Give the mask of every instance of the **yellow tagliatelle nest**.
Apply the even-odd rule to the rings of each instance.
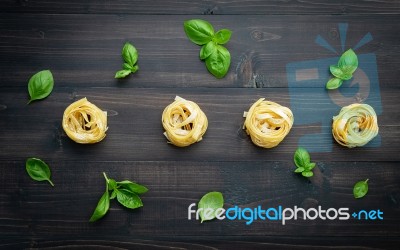
[[[352,104],[342,108],[339,114],[333,117],[332,132],[334,139],[340,144],[347,147],[352,148],[358,146],[363,146],[373,139],[377,135],[379,130],[377,122],[377,118],[376,114],[374,110],[370,105],[366,104]]]
[[[68,106],[64,112],[62,124],[64,130],[68,136],[70,138],[76,142],[84,144],[95,143],[103,140],[106,135],[105,133],[108,129],[107,124],[107,113],[101,110],[96,106],[88,101],[85,97]]]
[[[208,125],[208,121],[206,116],[197,104],[191,101],[186,100],[176,95],[175,101],[166,107],[163,112],[162,117],[162,124],[165,130],[164,134],[169,141],[173,144],[179,147],[183,147],[188,146],[194,143],[202,140],[202,137],[206,131]]]
[[[265,101],[265,98],[261,98],[252,105],[248,112],[244,112],[244,117],[246,117],[243,128],[250,137],[254,144],[261,147],[270,148],[277,146],[285,137],[289,133],[294,121],[293,115],[290,109],[270,101]]]

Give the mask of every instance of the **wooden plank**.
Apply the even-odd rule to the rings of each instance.
[[[32,181],[25,172],[24,160],[12,161],[1,160],[0,178],[2,190],[0,212],[0,233],[4,239],[8,237],[50,237],[54,240],[69,234],[68,238],[82,237],[91,238],[105,235],[125,237],[132,236],[143,239],[147,238],[154,239],[173,235],[177,237],[189,236],[216,238],[226,236],[248,237],[265,236],[310,237],[368,237],[400,237],[399,219],[399,193],[400,189],[398,163],[382,162],[319,162],[314,171],[315,176],[309,180],[294,173],[294,167],[292,161],[263,162],[213,162],[209,161],[197,162],[179,161],[163,162],[116,161],[98,161],[94,158],[90,161],[49,159],[47,163],[51,166],[54,186]],[[380,209],[384,214],[384,220],[360,221],[352,218],[346,221],[334,220],[290,220],[284,225],[279,221],[270,221],[256,220],[250,225],[246,225],[245,220],[216,220],[202,224],[198,221],[187,219],[188,205],[198,201],[204,193],[215,190],[224,193],[225,208],[235,206],[255,208],[259,205],[265,208],[282,206],[292,208],[296,206],[308,209],[313,207],[332,208],[348,207],[350,211]],[[104,189],[105,182],[102,174],[103,170],[110,177],[118,180],[129,179],[147,186],[150,191],[142,197],[144,207],[133,211],[125,209],[113,201],[109,213],[98,223],[92,224],[87,221]],[[356,201],[352,194],[352,188],[355,182],[369,178],[369,194],[365,197]]]
[[[321,0],[305,1],[286,1],[283,3],[277,0],[271,1],[254,0],[246,1],[224,1],[220,0],[192,1],[187,1],[155,0],[150,2],[142,0],[128,1],[128,0],[98,1],[93,0],[85,1],[74,0],[66,1],[64,0],[55,2],[47,0],[22,0],[18,1],[12,0],[6,0],[2,2],[1,8],[2,12],[31,13],[79,13],[88,14],[99,13],[122,14],[126,13],[133,14],[160,14],[175,15],[186,14],[209,15],[222,15],[226,14],[245,15],[285,15],[289,14],[306,15],[319,15],[323,14],[336,15],[361,14],[377,13],[382,14],[399,14],[400,8],[398,1],[371,1],[365,0],[353,1],[339,0],[334,2]]]
[[[3,89],[0,98],[0,128],[0,140],[3,148],[0,152],[0,159],[18,160],[33,155],[47,157],[60,160],[76,159],[87,160],[159,160],[172,161],[176,160],[203,161],[279,161],[283,159],[291,160],[294,152],[298,146],[300,137],[311,132],[326,131],[321,133],[331,141],[314,140],[302,146],[308,148],[317,147],[321,153],[312,154],[315,161],[400,161],[398,150],[400,146],[399,125],[400,115],[397,109],[399,92],[399,88],[385,88],[381,90],[382,100],[382,114],[378,116],[382,144],[378,147],[364,147],[349,149],[336,144],[330,135],[330,118],[339,112],[340,107],[332,109],[329,99],[325,99],[325,89],[317,89],[312,92],[312,98],[307,97],[300,87],[290,97],[287,88],[254,89],[224,88],[156,88],[152,89],[100,88],[84,88],[73,89],[57,88],[46,100],[26,105],[28,99],[26,88]],[[248,110],[252,103],[263,97],[286,106],[291,107],[291,103],[307,103],[323,112],[311,111],[316,115],[327,115],[326,125],[319,122],[294,126],[290,133],[280,145],[272,150],[256,147],[242,129],[243,123],[243,111]],[[208,117],[209,125],[203,141],[185,148],[179,148],[169,144],[162,133],[161,116],[163,109],[172,102],[176,95],[197,102]],[[109,130],[104,141],[93,145],[83,145],[75,143],[66,136],[61,126],[63,112],[70,103],[84,97],[109,113]],[[374,107],[380,105],[380,100],[373,99],[368,103]],[[302,118],[295,116],[295,121]],[[309,92],[314,89],[304,89]]]
[[[338,23],[349,23],[345,48],[354,47],[369,31],[373,40],[356,50],[358,54],[372,53],[377,60],[359,62],[377,68],[379,85],[395,87],[400,76],[397,66],[399,64],[400,52],[398,44],[400,37],[400,23],[397,15],[340,16],[318,16],[318,22],[306,16],[285,16],[283,23],[281,16],[207,16],[206,19],[213,23],[216,29],[227,28],[233,30],[233,36],[227,46],[232,56],[230,71],[224,79],[217,79],[207,72],[205,65],[198,57],[200,47],[191,43],[187,38],[183,30],[183,20],[205,17],[199,16],[80,15],[2,14],[0,18],[0,83],[6,87],[25,86],[31,75],[40,70],[52,69],[58,87],[106,87],[115,86],[127,88],[146,87],[256,87],[260,88],[287,87],[289,74],[286,67],[291,63],[298,63],[310,60],[323,60],[338,56],[342,50]],[[115,72],[121,68],[122,60],[120,52],[125,41],[131,41],[138,49],[140,71],[124,80],[114,80]],[[322,79],[329,79],[328,66],[333,62],[325,61],[322,66],[320,61],[316,61],[309,66],[327,68],[320,73]],[[336,50],[337,55],[314,42],[319,34]],[[326,83],[321,80],[321,87]]]

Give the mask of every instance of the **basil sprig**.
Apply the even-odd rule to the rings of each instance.
[[[294,172],[303,174],[302,175],[302,176],[307,177],[312,177],[313,175],[312,169],[316,166],[316,163],[312,162],[311,163],[309,152],[308,154],[307,150],[301,147],[298,147],[294,155],[294,162],[297,168],[296,169]]]
[[[51,174],[51,172],[47,164],[43,161],[37,158],[28,158],[26,161],[26,170],[29,175],[33,180],[40,181],[47,181],[52,185],[50,186],[54,186],[53,182],[50,180]]]
[[[200,59],[205,61],[208,71],[212,74],[217,78],[223,78],[227,73],[229,69],[231,60],[231,56],[229,52],[223,45],[227,43],[230,39],[232,32],[227,29],[221,29],[215,33],[212,25],[208,22],[203,20],[197,19],[193,19],[184,22],[184,29],[187,36],[192,42],[198,45],[202,46],[200,53]]]
[[[353,194],[356,199],[364,197],[367,194],[368,190],[368,183],[367,183],[369,179],[368,179],[364,181],[360,181],[355,184],[353,188]]]
[[[30,97],[28,104],[35,100],[43,99],[50,95],[53,89],[54,83],[54,81],[52,73],[48,70],[43,70],[33,75],[30,79],[28,83],[28,90]]]
[[[326,85],[327,90],[328,89],[335,89],[339,88],[342,84],[344,80],[350,80],[358,66],[358,60],[357,56],[353,50],[351,49],[350,49],[343,53],[338,62],[338,65],[331,65],[330,67],[330,71],[331,73],[334,77],[329,80]]]
[[[123,69],[119,71],[116,72],[115,77],[116,78],[123,78],[127,76],[132,73],[134,73],[139,69],[138,65],[136,65],[138,58],[138,53],[136,49],[133,45],[128,42],[126,42],[122,50],[122,56],[123,58],[125,63],[122,64]]]
[[[210,192],[206,194],[200,199],[200,200],[198,204],[198,208],[201,209],[199,214],[201,218],[201,223],[205,221],[214,219],[215,218],[217,213],[217,209],[222,208],[223,208],[224,202],[223,196],[222,193],[218,192]],[[210,213],[206,212],[209,210],[213,212]]]
[[[89,221],[92,222],[96,221],[100,219],[108,212],[110,205],[110,200],[117,198],[117,201],[122,205],[128,208],[133,209],[138,208],[144,206],[139,196],[141,194],[145,193],[149,190],[145,187],[136,183],[126,180],[118,182],[113,179],[109,179],[105,173],[103,172],[104,177],[106,181],[106,189],[99,201]]]

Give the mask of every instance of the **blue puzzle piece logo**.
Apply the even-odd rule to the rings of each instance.
[[[304,134],[299,140],[299,145],[304,147],[311,152],[332,152],[333,139],[331,131],[332,117],[336,115],[340,112],[341,107],[345,106],[358,102],[366,103],[372,106],[378,115],[382,113],[382,108],[376,58],[375,54],[371,53],[358,55],[359,67],[353,75],[352,79],[345,81],[339,89],[329,91],[325,89],[326,82],[332,77],[329,72],[329,65],[337,64],[339,57],[335,57],[313,60],[290,63],[286,65],[286,69],[288,81],[290,101],[290,106],[295,118],[294,125],[299,126],[305,130]],[[343,52],[347,28],[347,24],[339,24]],[[317,36],[316,43],[332,51],[336,52],[321,36]],[[355,50],[372,40],[372,36],[369,32],[354,48]],[[379,147],[381,143],[381,138],[379,135],[366,145],[366,147]]]

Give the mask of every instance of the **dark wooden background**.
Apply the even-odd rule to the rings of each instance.
[[[113,0],[89,1],[3,0],[0,4],[0,247],[5,249],[16,248],[124,248],[151,249],[155,248],[224,249],[317,249],[321,247],[351,249],[398,249],[400,242],[400,153],[399,74],[400,56],[400,1],[337,0],[289,1],[141,1]],[[375,39],[360,49],[359,53],[376,53],[383,112],[379,117],[381,147],[348,149],[334,143],[332,153],[311,153],[318,166],[309,181],[295,174],[292,158],[300,136],[313,126],[294,126],[285,141],[275,149],[268,150],[255,147],[242,130],[242,112],[261,96],[290,107],[286,63],[332,57],[332,53],[315,44],[314,39],[319,34],[336,47],[341,47],[337,23],[349,23],[348,44],[353,44],[369,31]],[[351,209],[380,209],[384,211],[384,221],[290,221],[283,227],[280,222],[258,221],[247,227],[244,221],[213,221],[201,224],[187,219],[187,207],[207,192],[215,190],[224,193],[226,205],[256,206],[347,207]],[[176,95],[195,101],[202,107],[209,119],[209,128],[203,141],[187,148],[176,148],[166,143],[160,121],[162,111]],[[229,28],[234,34],[227,46],[232,56],[230,71],[224,79],[219,80],[210,75],[198,57],[200,48],[189,41],[183,32],[183,20],[201,18],[210,21],[216,29]],[[85,97],[108,112],[109,130],[104,141],[94,145],[79,145],[70,140],[63,131],[61,125],[63,111],[72,101]],[[91,224],[88,220],[104,189],[103,170],[112,178],[134,180],[147,186],[151,190],[143,197],[144,207],[130,212],[114,202],[107,216],[97,223]],[[55,79],[55,88],[49,98],[28,105],[27,82],[31,75],[42,69],[51,69]],[[123,80],[112,78],[122,63],[120,52],[125,41],[131,41],[139,51],[139,72]],[[38,156],[50,165],[55,186],[32,181],[25,172],[25,159]],[[364,199],[356,200],[351,196],[354,182],[370,178],[370,191]]]

